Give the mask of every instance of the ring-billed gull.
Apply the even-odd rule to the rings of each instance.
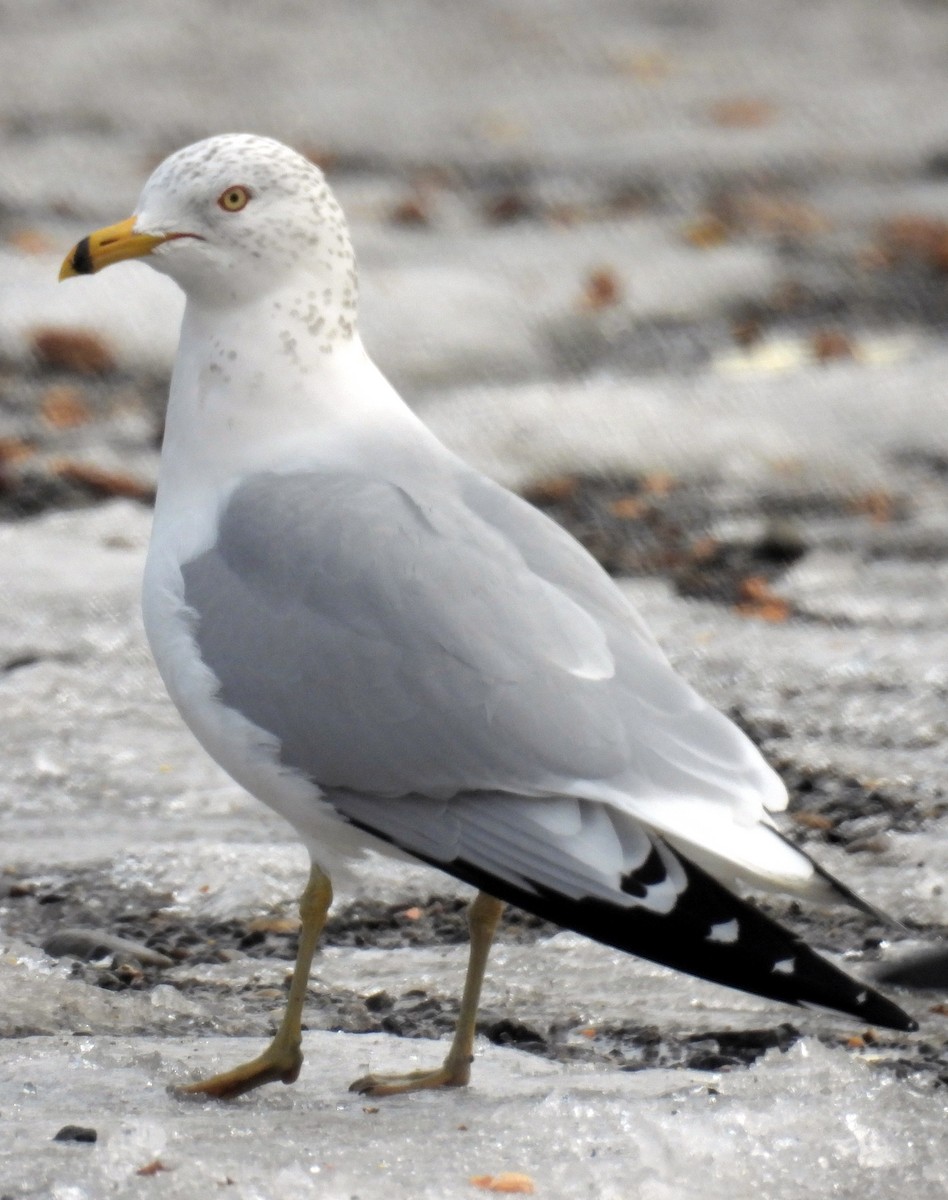
[[[311,875],[302,899],[300,945],[286,1012],[274,1041],[258,1059],[190,1087],[207,1095],[234,1096],[270,1080],[295,1081],[301,1065],[301,1014],[312,958],[331,900],[330,868],[337,857],[391,846],[474,885],[470,960],[455,1039],[441,1068],[394,1077],[368,1076],[352,1088],[377,1095],[468,1082],[481,978],[503,904],[508,901],[607,944],[702,977],[793,1004],[824,1006],[900,1030],[915,1026],[890,1000],[826,962],[737,894],[742,885],[780,890],[815,900],[862,902],[779,835],[769,814],[786,806],[786,789],[747,738],[681,680],[612,580],[570,536],[525,502],[470,468],[437,441],[374,367],[358,335],[355,261],[343,215],[318,167],[278,142],[248,134],[203,140],[168,157],[147,181],[134,217],[82,239],[63,264],[61,279],[138,257],[176,280],[188,296],[171,390],[144,593],[145,628],[170,696],[203,746],[237,781],[293,824],[311,852]]]

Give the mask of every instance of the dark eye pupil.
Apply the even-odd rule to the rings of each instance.
[[[220,207],[235,211],[244,207],[248,201],[249,195],[245,188],[239,187],[235,187],[221,193],[217,202]]]

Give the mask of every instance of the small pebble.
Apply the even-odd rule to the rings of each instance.
[[[113,935],[105,931],[79,928],[66,928],[53,933],[43,944],[43,951],[53,957],[69,956],[85,961],[95,961],[115,955],[133,958],[142,964],[168,968],[173,965],[173,960],[161,953],[147,947],[141,943]]]
[[[57,1132],[52,1140],[64,1142],[95,1143],[97,1139],[97,1131],[93,1128],[74,1125],[66,1125]]]
[[[941,944],[925,948],[898,961],[880,968],[876,973],[876,977],[879,981],[918,989],[941,990],[948,986],[948,946]]]

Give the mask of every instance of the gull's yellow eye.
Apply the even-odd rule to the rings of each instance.
[[[219,197],[217,202],[220,208],[228,212],[237,212],[243,209],[251,199],[249,190],[241,185],[234,185],[226,189]]]

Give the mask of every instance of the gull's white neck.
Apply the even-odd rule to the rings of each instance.
[[[327,342],[284,311],[295,297],[269,296],[259,304],[223,309],[206,309],[189,302],[185,310],[169,398],[162,470],[224,478],[286,458],[287,448],[296,446],[304,455],[335,429],[394,418],[404,406],[392,389],[383,385],[357,334]]]
[[[320,463],[356,462],[366,441],[412,442],[434,440],[370,360],[356,331],[325,338],[322,325],[305,306],[306,292],[293,286],[263,297],[258,303],[213,309],[188,300],[171,385],[159,478],[155,525],[175,530],[180,554],[200,548],[221,507],[238,484],[250,474],[273,469],[280,472],[319,467]]]

